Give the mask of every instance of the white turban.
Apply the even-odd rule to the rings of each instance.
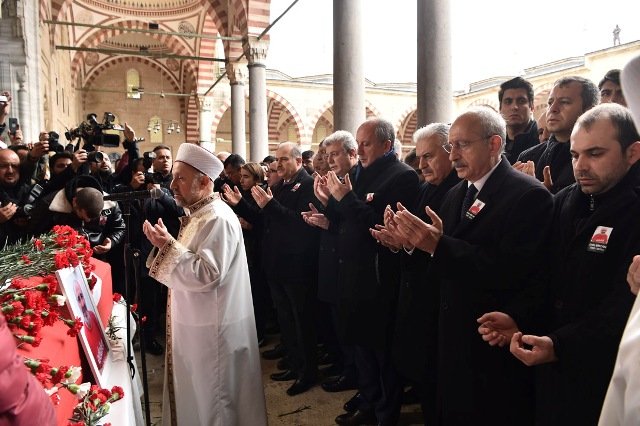
[[[640,56],[637,56],[628,63],[623,69],[621,73],[621,85],[625,99],[634,119],[637,130],[640,130]]]
[[[211,152],[193,143],[182,143],[179,148],[175,160],[177,162],[183,162],[193,167],[208,176],[212,180],[217,179],[223,170],[224,167],[222,162]]]

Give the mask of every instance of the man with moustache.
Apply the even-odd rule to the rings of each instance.
[[[302,166],[302,156],[298,145],[290,141],[279,144],[276,154],[278,175],[282,177],[282,181],[266,191],[261,187],[256,185],[251,190],[252,195],[263,215],[262,259],[276,309],[281,330],[282,339],[289,361],[289,369],[271,375],[272,380],[281,381],[295,380],[287,390],[287,394],[293,396],[308,391],[317,381],[316,337],[314,319],[315,300],[317,289],[318,229],[307,225],[303,219],[301,213],[308,210],[309,204],[316,201],[313,192],[313,180]]]
[[[418,180],[416,173],[411,167],[399,161],[393,149],[395,131],[392,124],[382,119],[370,119],[361,124],[356,134],[358,148],[359,164],[346,174],[343,183],[333,171],[328,172],[326,189],[331,194],[327,201],[326,216],[331,222],[338,224],[338,285],[340,290],[339,307],[339,335],[345,343],[355,345],[355,359],[358,375],[358,387],[363,397],[358,409],[353,412],[339,415],[335,422],[342,425],[356,425],[374,422],[385,425],[395,424],[398,420],[402,387],[391,361],[390,351],[399,277],[399,258],[381,245],[371,236],[369,229],[382,222],[385,206],[399,202],[410,205],[415,198]]]
[[[505,122],[499,114],[489,108],[478,107],[461,114],[452,124],[446,149],[459,178],[464,179],[447,193],[438,214],[428,207],[427,213],[433,224],[428,224],[407,210],[398,211],[393,217],[399,231],[412,246],[433,256],[429,273],[429,285],[439,285],[440,297],[438,324],[437,391],[436,424],[457,425],[479,424],[504,425],[533,425],[533,392],[531,372],[516,362],[506,351],[486,345],[476,335],[476,319],[491,306],[500,306],[502,310],[510,312],[522,303],[517,297],[522,289],[528,288],[527,272],[536,268],[550,220],[552,196],[538,181],[513,169],[504,156]],[[500,409],[494,409],[497,400]]]
[[[523,152],[514,165],[516,169],[533,176],[543,183],[554,194],[563,188],[572,184],[574,180],[569,151],[569,140],[573,127],[579,116],[599,103],[600,98],[598,89],[593,82],[582,77],[574,76],[563,77],[556,81],[548,99],[548,107],[546,119],[547,130],[551,135],[547,143],[538,145]]]
[[[393,232],[395,228],[389,222],[393,214],[389,207],[385,215],[386,222],[385,226],[377,225],[375,230],[371,231],[375,238],[393,251],[400,252],[401,260],[401,278],[393,347],[393,358],[397,370],[408,383],[413,385],[419,397],[422,408],[425,424],[432,424],[435,420],[436,386],[437,322],[439,303],[439,287],[428,281],[428,269],[431,258],[428,253],[420,250],[414,250],[408,241],[403,240],[400,234]],[[416,131],[413,136],[420,170],[426,181],[420,186],[416,203],[410,211],[426,223],[431,223],[426,211],[426,206],[438,212],[445,195],[459,180],[447,153],[443,147],[448,141],[450,125],[441,123],[433,123]]]
[[[512,354],[528,366],[536,366],[538,378],[536,422],[543,425],[596,424],[612,372],[620,339],[634,299],[625,280],[628,267],[640,247],[640,227],[637,220],[640,215],[640,192],[636,187],[637,179],[633,169],[640,156],[640,138],[628,110],[616,104],[602,104],[583,114],[577,122],[571,137],[571,152],[576,183],[556,194],[552,228],[548,242],[549,260],[545,266],[548,276],[545,281],[548,296],[541,306],[534,306],[529,315],[534,329],[503,313],[489,313],[478,320],[482,325],[480,331],[492,343],[509,341]],[[605,240],[597,237],[604,232],[609,237]]]

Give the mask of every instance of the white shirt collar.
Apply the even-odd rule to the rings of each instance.
[[[494,167],[487,173],[475,182],[472,182],[468,181],[467,183],[469,187],[472,183],[475,186],[479,194],[486,182],[501,162],[503,160],[501,156],[500,159]]]

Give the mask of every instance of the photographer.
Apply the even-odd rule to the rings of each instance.
[[[142,224],[145,219],[156,221],[162,218],[171,234],[176,238],[179,228],[179,217],[184,215],[183,209],[177,205],[169,188],[171,181],[172,158],[170,148],[164,145],[157,145],[153,151],[144,153],[143,157],[130,161],[128,165],[131,171],[128,182],[117,185],[114,189],[114,193],[122,192],[139,191],[147,189],[158,188],[162,189],[162,196],[157,199],[134,200],[130,201],[130,242],[132,247],[141,251],[141,259],[146,259],[151,250],[151,244],[142,233]],[[148,276],[148,270],[143,266],[140,281],[142,295],[136,294],[134,300],[141,305],[141,314],[149,318],[144,326],[145,351],[156,356],[164,353],[164,348],[155,338],[156,330],[160,330],[159,323],[163,308],[166,304],[163,289],[154,279]],[[117,263],[118,259],[123,259],[124,255],[114,256],[113,261]],[[133,275],[130,274],[130,284],[134,286]],[[136,288],[130,288],[130,295],[134,294]],[[126,174],[124,170],[120,176],[125,179]],[[121,267],[112,269],[125,270],[120,261]],[[122,276],[121,282],[125,281]]]
[[[29,224],[30,235],[37,236],[47,232],[55,225],[66,225],[70,226],[86,237],[94,251],[95,257],[102,260],[106,260],[106,254],[118,246],[124,237],[125,225],[120,209],[115,201],[103,201],[103,192],[99,182],[89,176],[78,176],[67,183],[65,188],[40,198],[31,213]],[[85,192],[87,188],[91,189]]]
[[[16,243],[25,238],[27,229],[29,207],[33,205],[40,192],[40,187],[31,185],[30,177],[34,168],[34,164],[30,159],[21,164],[19,156],[12,149],[1,149],[0,154],[0,245]],[[46,151],[47,143],[37,143],[27,156],[36,159],[40,158]]]
[[[0,94],[0,149],[4,149],[11,145],[19,144],[23,143],[23,136],[22,132],[19,128],[19,126],[13,131],[8,124],[7,119],[9,117],[12,98],[8,91],[5,91]]]

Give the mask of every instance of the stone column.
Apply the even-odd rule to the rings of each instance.
[[[421,127],[432,122],[449,122],[453,121],[452,112],[451,54],[450,8],[448,0],[418,0],[417,5],[417,126]]]
[[[268,42],[259,40],[255,37],[249,37],[243,41],[243,48],[248,61],[249,79],[249,103],[250,109],[249,113],[250,133],[250,161],[260,162],[269,152],[266,86],[266,68],[264,61],[266,58],[268,47]]]
[[[19,86],[17,94],[18,114],[12,111],[12,115],[19,117],[20,128],[23,129],[31,130],[31,123],[28,111],[29,111],[28,106],[28,92],[26,88],[26,74],[18,74],[17,79]],[[31,132],[23,131],[23,137],[25,138],[25,142],[27,142],[27,134],[32,134]]]
[[[245,86],[244,82],[246,78],[244,63],[234,63],[236,64],[227,63],[226,68],[227,75],[230,81],[231,97],[232,152],[246,159],[246,141],[245,136],[246,132],[245,121]]]
[[[211,131],[213,121],[212,102],[212,98],[207,96],[198,96],[199,108],[199,145],[212,152],[215,152],[215,143],[212,142]]]
[[[366,119],[365,104],[365,81],[363,67],[361,18],[363,9],[361,0],[333,0],[333,69],[334,129],[350,131],[354,136],[358,127]]]

